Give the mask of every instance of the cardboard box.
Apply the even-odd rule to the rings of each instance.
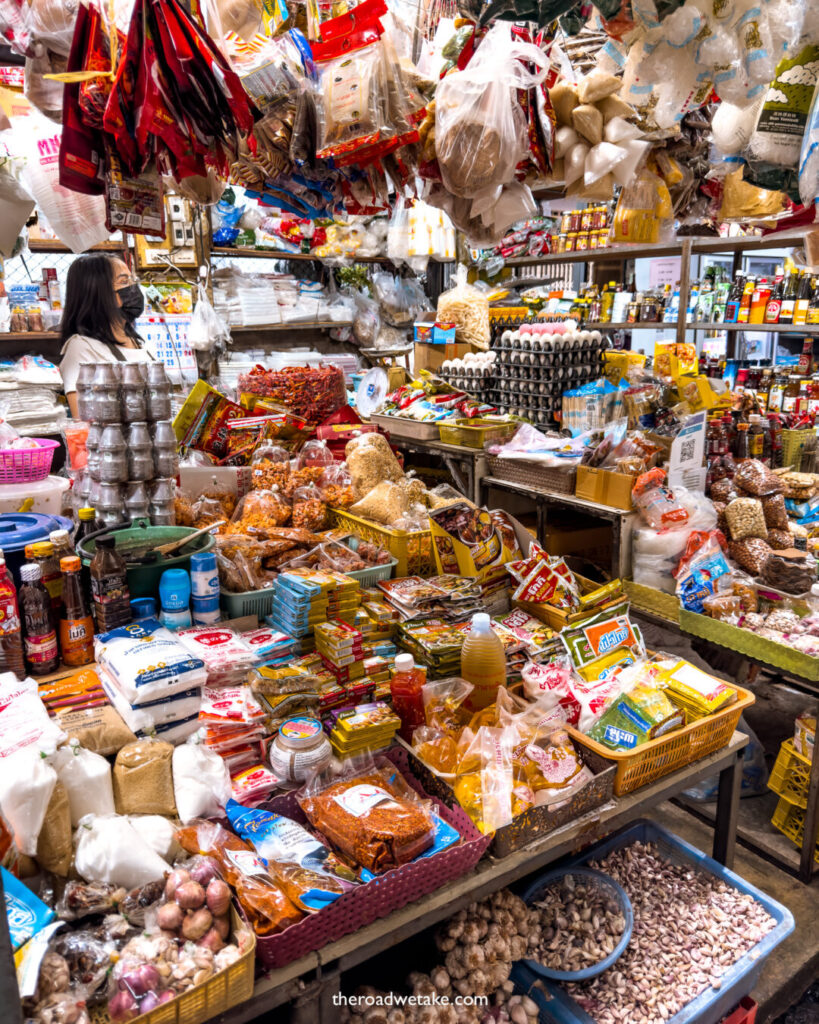
[[[582,465],[578,467],[575,492],[576,496],[595,503],[628,511],[632,511],[632,499],[631,492],[637,478],[637,474],[625,474]]]
[[[444,361],[462,357],[474,349],[471,345],[458,343],[446,345],[438,345],[423,343],[416,343],[414,347],[414,368],[416,373],[423,369],[435,372],[440,369]]]
[[[180,490],[191,499],[198,497],[205,491],[209,490],[224,491],[241,497],[251,489],[252,477],[250,467],[181,467],[179,471]]]
[[[435,312],[428,312],[422,314],[419,320],[415,321],[413,326],[414,342],[419,343],[442,345],[455,343],[455,335],[456,325],[448,322],[437,322]]]

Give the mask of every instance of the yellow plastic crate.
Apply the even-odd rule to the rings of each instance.
[[[778,802],[770,823],[801,849],[806,811],[792,803],[782,796]],[[814,854],[814,860],[819,864],[819,841]]]
[[[441,442],[481,450],[487,442],[503,441],[510,437],[515,431],[519,424],[515,422],[509,423],[500,423],[482,419],[459,419],[448,422],[444,421],[437,423]]]
[[[429,576],[437,574],[430,529],[410,532],[387,527],[353,515],[349,512],[338,509],[331,509],[334,525],[339,526],[360,539],[376,544],[386,549],[397,561],[395,568],[395,577],[404,577],[410,575]]]
[[[797,751],[791,738],[782,743],[768,782],[768,788],[799,808],[805,809],[807,805],[811,764],[810,759]]]
[[[203,1024],[252,997],[254,986],[256,939],[254,932],[241,920],[233,907],[231,907],[232,934],[237,937],[241,931],[244,950],[237,961],[205,982],[179,995],[174,999],[134,1019],[137,1024]],[[92,1024],[110,1024],[110,1018],[104,1005],[90,1010]]]
[[[795,471],[800,471],[803,450],[806,440],[815,433],[813,429],[784,429],[782,433],[782,466],[790,467]]]
[[[661,617],[673,623],[679,624],[680,618],[680,603],[676,594],[669,594],[655,588],[636,583],[631,580],[624,580],[624,589],[632,607],[639,611],[644,611],[653,615]]]
[[[641,744],[632,751],[626,752],[614,751],[585,735],[582,741],[596,753],[616,763],[617,767],[614,784],[614,795],[622,796],[659,779],[677,769],[683,767],[719,750],[728,744],[743,711],[755,702],[754,694],[734,684],[738,699],[726,708],[704,717],[668,734]],[[565,730],[574,737],[580,735],[570,725]]]

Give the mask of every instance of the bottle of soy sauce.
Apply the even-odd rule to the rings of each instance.
[[[25,662],[28,672],[33,676],[45,675],[56,670],[59,664],[59,654],[53,609],[50,595],[41,580],[41,570],[38,564],[28,563],[21,566],[20,573],[22,584],[19,594],[20,615],[22,620]]]

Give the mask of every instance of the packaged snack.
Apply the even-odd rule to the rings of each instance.
[[[715,481],[711,484],[710,491],[710,496],[713,501],[726,503],[732,499],[733,495],[733,485],[730,478],[725,477]]]
[[[685,713],[674,706],[661,690],[644,683],[637,683],[615,701],[589,731],[589,737],[615,750],[630,750],[647,741],[663,735],[685,724]]]
[[[739,463],[733,478],[734,485],[741,487],[748,493],[758,496],[765,496],[784,491],[782,480],[760,461],[755,459],[745,459]]]
[[[789,519],[785,503],[785,496],[781,493],[774,493],[763,496],[761,500],[765,522],[768,528],[787,531],[789,527]]]
[[[303,914],[290,899],[280,884],[276,882],[248,844],[216,823],[195,820],[177,832],[177,839],[184,850],[191,854],[201,854],[215,859],[225,880],[234,889],[248,920],[258,935],[276,934],[302,918]]]
[[[752,579],[744,574],[733,574],[732,592],[735,596],[739,597],[743,613],[752,613],[757,612],[759,605],[759,601],[757,591],[754,583]]]
[[[715,593],[718,588],[720,579],[730,573],[730,567],[720,544],[725,540],[718,531],[707,532],[695,531],[691,536],[676,573],[676,591],[684,607],[692,611],[701,612],[703,598]]]
[[[353,761],[340,778],[330,779],[317,776],[303,790],[299,802],[312,825],[351,861],[375,873],[380,873],[413,860],[432,845],[434,838],[434,823],[429,809],[408,786],[395,768],[361,767]]]
[[[334,464],[326,467],[323,471],[318,483],[322,498],[330,508],[348,509],[353,505],[356,499],[352,476],[344,464]]]
[[[758,538],[750,537],[736,541],[731,541],[729,545],[729,555],[738,565],[753,575],[758,575],[762,572],[767,561],[772,554],[772,550],[765,540]]]
[[[296,906],[304,912],[314,912],[334,901],[358,882],[355,873],[326,846],[299,824],[291,819],[271,811],[247,808],[230,799],[224,811],[232,827],[241,838],[251,844],[256,852]]]
[[[25,885],[5,868],[0,866],[6,903],[6,914],[11,935],[12,947],[15,951],[25,944],[29,939],[55,918],[55,912],[45,904]]]
[[[703,598],[702,603],[703,613],[712,618],[737,623],[743,611],[743,605],[740,597],[732,593],[728,594],[716,594]]]
[[[702,671],[684,660],[679,660],[666,675],[665,684],[667,691],[674,701],[684,707],[694,717],[710,714],[736,701],[737,697],[735,689],[721,680]]]
[[[226,533],[240,533],[263,538],[271,536],[277,527],[287,526],[291,518],[291,504],[284,494],[275,486],[267,490],[254,490],[245,495],[238,504]]]
[[[553,806],[564,802],[593,780],[594,776],[581,760],[568,734],[560,728],[556,728],[542,745],[531,740],[524,748],[526,781],[534,792],[534,806]]]
[[[380,524],[390,526],[396,523],[409,510],[409,499],[406,492],[396,483],[386,480],[378,483],[350,508],[350,512],[355,515],[370,519]]]
[[[232,777],[232,790],[233,798],[244,807],[253,807],[269,799],[279,781],[273,773],[262,764],[256,764],[248,768],[235,773]]]
[[[328,524],[327,506],[322,497],[321,491],[314,485],[297,488],[293,495],[292,518],[293,527],[302,528],[317,532],[327,528]]]
[[[725,515],[731,539],[737,541],[750,537],[767,538],[767,529],[762,504],[758,499],[743,497],[735,499],[728,504],[725,511]]]
[[[789,530],[769,529],[766,539],[771,548],[775,551],[789,549],[793,547],[793,537]]]
[[[684,525],[689,519],[688,511],[676,500],[672,492],[664,483],[666,475],[664,470],[657,467],[638,477],[632,490],[633,503],[649,526],[655,529],[666,527]]]
[[[621,648],[626,648],[638,654],[644,653],[642,638],[638,627],[632,624],[628,614],[628,604],[624,603],[593,616],[563,630],[561,638],[574,665],[578,670]]]
[[[403,478],[404,473],[386,438],[381,434],[367,433],[354,438],[347,443],[345,450],[347,468],[351,476],[356,498],[361,499],[371,491],[381,481],[396,482]]]

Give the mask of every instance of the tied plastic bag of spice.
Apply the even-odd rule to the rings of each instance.
[[[545,79],[548,61],[540,48],[513,40],[510,26],[499,23],[492,27],[483,39],[465,69],[447,76],[441,81],[436,92],[435,150],[444,185],[455,196],[472,197],[499,192],[501,186],[513,180],[517,164],[526,156],[528,145],[523,109],[518,102],[516,90],[533,88]]]
[[[327,506],[322,497],[320,490],[314,484],[299,488],[294,492],[292,511],[292,523],[294,527],[307,529],[316,532],[323,530],[328,527],[328,519]]]
[[[409,862],[422,854],[434,844],[435,823],[429,806],[409,786],[393,765],[376,766],[370,756],[345,762],[340,776],[317,775],[300,792],[299,803],[310,822],[348,861],[377,874]]]
[[[276,934],[302,918],[303,914],[269,872],[247,843],[218,824],[199,820],[178,831],[176,837],[183,849],[191,854],[201,854],[215,859],[224,878],[233,888],[250,924],[259,936]]]

